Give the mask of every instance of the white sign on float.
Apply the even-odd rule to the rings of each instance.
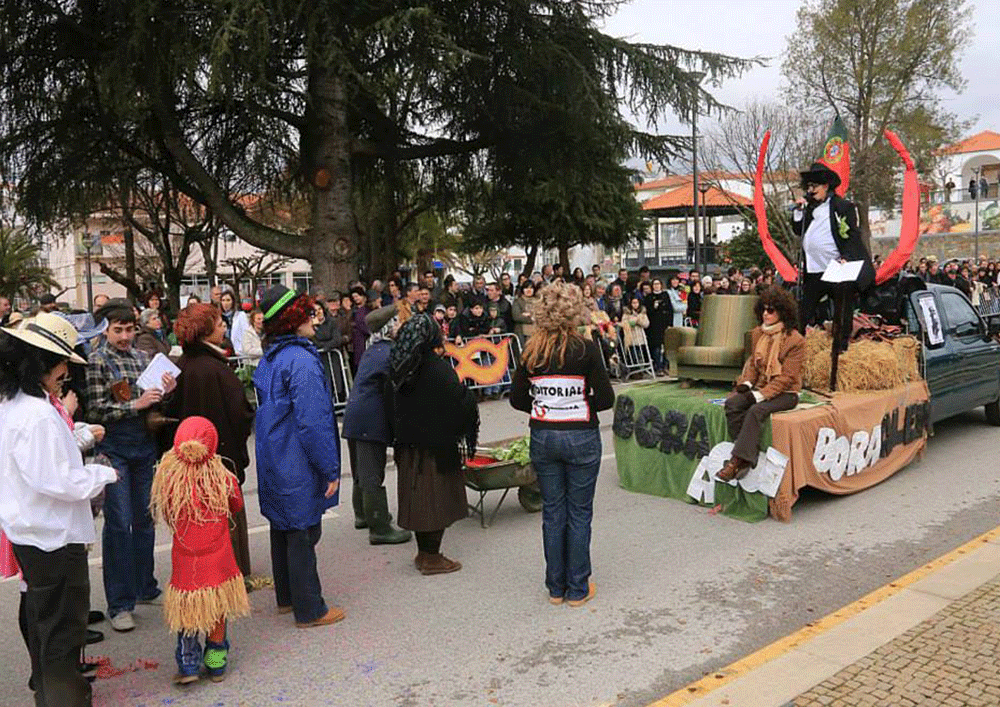
[[[882,438],[882,425],[874,425],[870,433],[862,430],[854,432],[850,439],[845,435],[837,435],[835,430],[825,427],[819,430],[814,451],[813,464],[817,472],[829,474],[832,481],[837,482],[846,475],[852,476],[875,464],[881,458]]]
[[[759,492],[771,498],[776,495],[789,460],[786,456],[773,447],[769,447],[766,452],[760,452],[755,466],[741,479],[728,482],[732,486],[738,485],[748,492],[753,493]],[[720,442],[711,449],[708,455],[701,459],[688,486],[687,495],[707,504],[714,504],[715,481],[720,481],[715,477],[732,455],[733,442]]]

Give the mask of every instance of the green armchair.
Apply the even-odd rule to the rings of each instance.
[[[701,380],[735,381],[738,376],[749,353],[750,339],[749,333],[758,323],[754,315],[754,306],[757,300],[757,295],[708,295],[703,301],[699,328],[682,327],[670,328],[664,333],[664,350],[669,362],[670,374],[677,377]]]

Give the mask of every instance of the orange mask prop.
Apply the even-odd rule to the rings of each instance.
[[[451,357],[456,363],[455,370],[461,380],[470,379],[479,385],[492,385],[501,382],[507,371],[509,360],[509,348],[506,340],[496,342],[482,338],[475,338],[467,341],[464,346],[458,347],[451,343],[446,343],[444,347],[446,355]],[[493,358],[493,362],[488,366],[484,366],[479,363],[480,353],[488,353]]]

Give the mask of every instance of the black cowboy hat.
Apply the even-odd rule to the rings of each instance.
[[[803,187],[807,184],[827,184],[831,189],[835,189],[841,184],[841,180],[838,174],[822,163],[818,162],[814,162],[807,171],[800,172],[801,183]]]

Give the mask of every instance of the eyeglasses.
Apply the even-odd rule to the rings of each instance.
[[[772,314],[776,313],[776,309],[772,306],[766,304],[763,308],[763,312],[768,314]]]

